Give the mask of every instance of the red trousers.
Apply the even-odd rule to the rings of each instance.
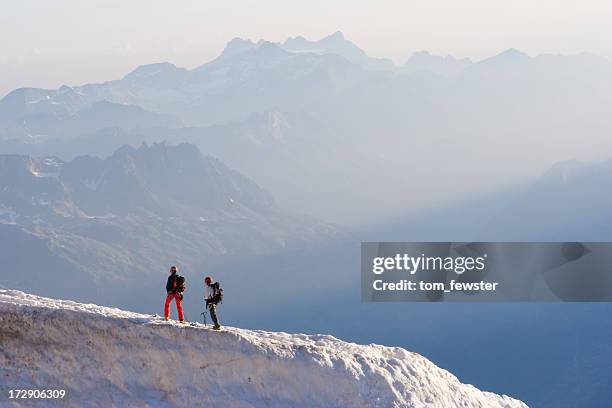
[[[184,320],[184,316],[183,312],[181,295],[177,293],[171,293],[167,295],[164,308],[164,316],[165,318],[169,318],[170,314],[170,304],[173,298],[176,302],[176,305],[178,313],[179,320],[182,321]]]

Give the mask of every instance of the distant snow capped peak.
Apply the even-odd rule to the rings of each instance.
[[[361,66],[368,69],[379,70],[391,70],[395,68],[392,62],[388,59],[382,59],[370,57],[360,48],[352,42],[346,39],[342,32],[337,31],[317,41],[311,41],[301,36],[287,39],[284,43],[279,44],[282,48],[290,52],[308,52],[320,54],[333,54],[338,55],[357,65]]]
[[[215,61],[223,62],[238,57],[271,58],[273,59],[277,57],[287,55],[287,51],[281,48],[279,44],[264,40],[260,40],[256,42],[250,40],[239,38],[235,38],[227,44],[222,53]],[[208,65],[209,63],[201,66],[200,68]]]
[[[363,52],[360,48],[345,38],[344,33],[337,31],[320,39],[315,41],[311,41],[300,35],[295,37],[291,37],[287,39],[284,43],[280,44],[283,48],[289,49],[293,47],[297,47],[300,51],[302,47],[311,48],[314,46],[322,46],[326,45],[328,46],[349,45],[358,49]]]
[[[518,62],[522,62],[526,61],[531,60],[531,57],[525,53],[514,48],[510,48],[494,56],[481,61],[481,63],[505,63],[503,64]]]

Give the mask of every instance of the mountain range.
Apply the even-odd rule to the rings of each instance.
[[[297,36],[282,43],[233,39],[216,59],[189,70],[169,63],[142,65],[118,80],[49,90],[17,89],[0,100],[0,153],[46,153],[50,144],[62,145],[56,151],[64,161],[74,157],[70,150],[94,154],[101,150],[108,154],[125,143],[166,140],[196,143],[204,151],[209,151],[269,189],[288,210],[356,227],[426,210],[442,202],[455,202],[499,190],[533,179],[557,162],[569,159],[588,160],[603,159],[601,152],[612,148],[609,136],[612,126],[606,107],[612,103],[612,62],[589,53],[569,56],[545,54],[532,57],[512,48],[482,61],[433,56],[426,52],[416,52],[402,67],[369,56],[338,32],[315,42]],[[225,131],[236,134],[231,142],[223,137]],[[296,185],[315,185],[316,189],[296,189]],[[139,135],[121,140],[122,133]],[[468,186],[460,185],[456,180],[469,180]],[[308,194],[314,191],[321,192],[318,198]],[[59,140],[70,141],[68,149]],[[284,137],[292,132],[299,138]]]
[[[150,290],[158,286],[170,264],[178,264],[189,278],[198,276],[205,270],[225,258],[236,259],[324,242],[339,232],[335,227],[310,218],[290,216],[279,209],[269,193],[244,176],[210,156],[203,157],[194,145],[144,144],[137,149],[125,145],[105,159],[84,155],[68,162],[52,157],[35,158],[15,155],[0,155],[0,234],[4,244],[0,253],[1,261],[13,266],[11,273],[3,276],[3,284],[14,284],[32,291],[57,293],[78,298],[90,296],[109,302],[127,302],[134,287]]]

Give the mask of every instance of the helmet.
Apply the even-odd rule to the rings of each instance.
[[[170,272],[177,272],[178,268],[174,265],[173,264],[170,268]]]
[[[210,276],[206,276],[204,280],[206,284],[210,284],[212,281],[212,277]]]

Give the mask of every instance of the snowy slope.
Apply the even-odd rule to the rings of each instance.
[[[327,407],[464,407],[527,407],[523,403],[508,397],[480,391],[473,386],[460,383],[456,377],[417,354],[402,349],[373,345],[366,346],[343,342],[331,336],[276,333],[228,328],[216,333],[200,325],[193,327],[164,321],[156,317],[88,304],[44,298],[12,290],[0,290],[0,375],[3,387],[38,388],[63,388],[68,390],[70,399],[55,406],[146,407]],[[0,406],[8,403],[0,399]]]

